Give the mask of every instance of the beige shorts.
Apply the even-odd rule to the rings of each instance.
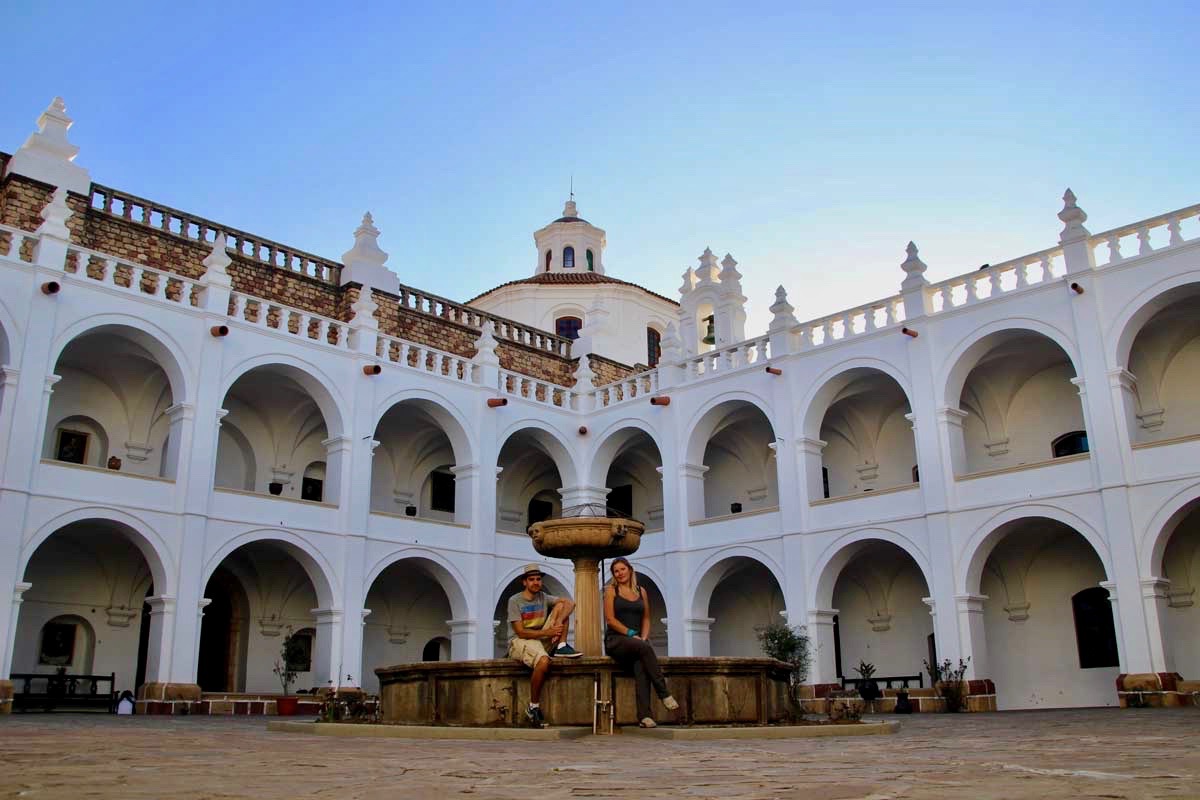
[[[533,668],[541,657],[548,657],[548,653],[541,639],[523,639],[515,636],[509,641],[508,656],[520,661],[528,667]]]

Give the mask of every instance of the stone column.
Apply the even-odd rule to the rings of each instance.
[[[10,366],[0,365],[0,453],[7,453],[10,441],[17,400],[18,382],[20,370]]]
[[[558,488],[561,499],[563,509],[575,506],[590,504],[600,506],[606,506],[606,499],[610,490],[606,487],[588,486],[577,486]]]
[[[836,652],[834,634],[834,617],[838,614],[838,609],[809,609],[806,629],[809,639],[810,652],[812,656],[809,683],[816,684],[830,684],[838,682],[836,666]]]
[[[709,656],[711,651],[710,642],[710,634],[715,618],[706,617],[698,618],[684,618],[683,625],[687,643],[686,655],[704,657]]]
[[[602,614],[599,587],[599,560],[595,558],[575,558],[574,562],[575,582],[575,645],[585,656],[604,656],[602,646]]]
[[[802,485],[806,491],[808,501],[823,499],[824,495],[822,466],[823,467],[822,452],[827,443],[823,440],[806,437],[799,437],[796,442],[799,452],[800,468]]]
[[[145,599],[151,607],[149,641],[146,670],[146,683],[138,688],[138,710],[142,713],[176,713],[178,706],[184,706],[200,699],[200,687],[193,682],[195,677],[194,663],[179,668],[188,670],[190,677],[186,680],[172,680],[175,651],[186,645],[189,654],[198,651],[198,634],[195,641],[189,638],[186,642],[179,641],[179,619],[176,596],[159,595]],[[182,627],[190,630],[191,624]]]
[[[1175,673],[1174,661],[1170,651],[1165,645],[1164,629],[1169,600],[1170,581],[1156,576],[1141,580],[1143,603],[1147,628],[1147,641],[1152,671],[1159,673]]]
[[[193,405],[183,402],[178,402],[166,409],[165,413],[170,421],[170,427],[168,437],[168,447],[170,452],[163,454],[169,460],[164,465],[164,476],[173,480],[186,482],[189,463],[187,454],[192,452],[192,440],[194,429],[195,410]]]
[[[983,614],[988,595],[962,594],[955,597],[956,610],[960,645],[958,658],[970,659],[965,676],[970,679],[984,679],[991,673],[986,641],[986,634]],[[945,659],[939,652],[939,659]]]
[[[0,677],[0,711],[0,715],[11,714],[12,707],[13,685],[10,678],[15,638],[19,617],[20,606],[23,601],[23,595],[33,585],[26,582],[16,582],[11,596],[10,607],[0,620],[7,625],[6,629],[0,629]],[[0,614],[4,610],[0,605]]]
[[[352,464],[351,451],[352,439],[344,434],[328,438],[320,443],[326,448],[326,459],[325,482],[323,489],[323,498],[325,502],[335,502],[344,512],[349,504],[349,492],[352,485],[350,474]]]
[[[480,468],[478,464],[453,465],[449,470],[455,475],[455,501],[454,522],[461,524],[471,524],[476,492],[476,483],[479,479],[480,473]]]
[[[482,654],[475,652],[474,645],[477,639],[477,632],[479,628],[478,621],[474,619],[453,619],[445,621],[450,630],[451,647],[450,658],[457,661],[482,657],[490,657],[490,653]]]
[[[958,408],[942,407],[936,410],[937,423],[943,448],[942,463],[949,469],[950,474],[945,476],[946,480],[952,482],[955,475],[961,475],[967,473],[967,464],[963,425],[967,413]]]
[[[678,471],[680,480],[679,485],[682,493],[686,511],[686,519],[680,521],[684,528],[693,521],[706,519],[706,512],[704,490],[704,476],[709,468],[701,464],[680,463]]]
[[[339,609],[327,608],[310,609],[316,620],[316,632],[312,662],[312,679],[315,686],[329,685],[340,686],[345,675],[342,654],[341,629],[343,622],[343,611]]]

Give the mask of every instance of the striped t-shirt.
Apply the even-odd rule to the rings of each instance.
[[[560,601],[559,597],[547,593],[543,591],[534,595],[532,599],[526,599],[524,592],[519,592],[511,597],[508,603],[508,620],[511,626],[513,622],[521,621],[525,630],[540,630],[544,625],[549,615],[549,610]]]

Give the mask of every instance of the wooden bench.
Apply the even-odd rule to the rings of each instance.
[[[914,688],[911,684],[915,683],[915,688],[923,688],[923,678],[921,674],[906,676],[892,676],[871,678],[881,689],[907,689]],[[858,690],[865,680],[861,678],[847,678],[843,677],[841,681],[844,689]]]
[[[76,709],[97,708],[114,714],[117,700],[115,688],[115,672],[108,675],[73,675],[61,673],[11,673],[11,680],[14,687],[13,710],[24,712],[35,708],[47,712],[57,709]],[[100,691],[100,684],[107,684],[107,691]]]

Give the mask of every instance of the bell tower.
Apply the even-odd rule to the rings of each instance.
[[[566,203],[561,216],[534,234],[538,257],[534,274],[550,273],[583,274],[590,272],[604,275],[603,254],[606,243],[606,232],[592,225],[578,215],[576,204],[572,197]]]

